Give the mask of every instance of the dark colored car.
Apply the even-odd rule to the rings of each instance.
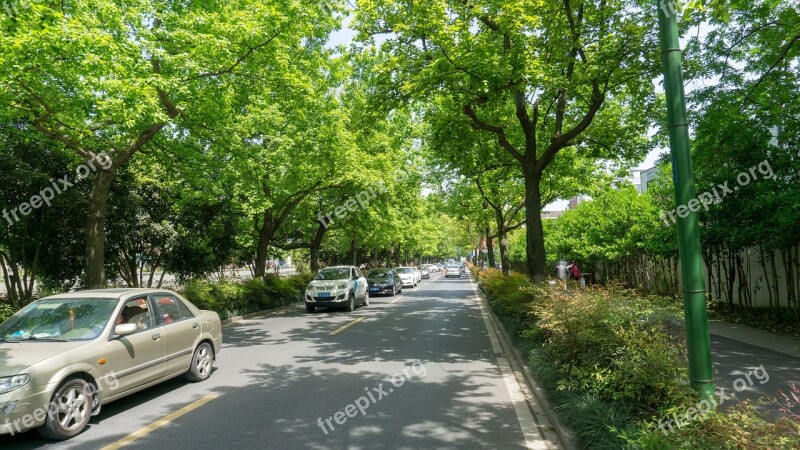
[[[366,276],[370,294],[388,294],[392,296],[402,292],[402,281],[399,275],[392,269],[373,269],[368,272]]]

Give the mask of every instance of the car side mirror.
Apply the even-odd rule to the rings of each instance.
[[[129,335],[134,333],[139,330],[138,324],[134,323],[127,323],[125,324],[120,324],[115,326],[114,331],[116,335],[121,336]]]

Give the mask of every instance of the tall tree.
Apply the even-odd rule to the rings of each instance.
[[[88,160],[106,151],[114,164],[95,173],[88,201],[86,232],[86,270],[89,288],[104,285],[106,208],[112,183],[119,169],[141,150],[180,141],[203,141],[198,135],[213,135],[224,124],[234,121],[240,112],[231,108],[238,86],[276,83],[282,67],[304,43],[323,38],[335,26],[334,11],[341,2],[328,2],[326,8],[311,0],[287,2],[225,1],[185,2],[94,0],[79,0],[67,2],[37,3],[16,16],[0,15],[3,42],[0,48],[0,102],[10,113],[28,120],[43,134]]]
[[[647,127],[647,103],[652,97],[653,86],[649,81],[657,71],[657,52],[654,11],[641,9],[638,1],[586,1],[566,0],[501,2],[490,0],[440,0],[421,3],[396,0],[364,0],[359,3],[356,25],[365,41],[378,34],[388,34],[381,46],[387,56],[381,70],[388,99],[402,100],[428,98],[434,93],[449,96],[454,106],[471,121],[473,127],[496,138],[499,145],[517,162],[525,181],[525,203],[527,246],[527,268],[532,279],[542,279],[547,272],[541,215],[543,203],[541,185],[547,170],[558,153],[571,146],[588,155],[609,157],[640,154],[648,147],[644,144]]]

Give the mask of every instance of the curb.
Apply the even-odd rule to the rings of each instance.
[[[272,309],[259,311],[252,313],[246,314],[242,316],[236,316],[221,320],[221,325],[224,326],[229,325],[245,320],[253,318],[270,316],[284,311],[292,309],[296,307],[303,302],[296,302],[285,306]]]
[[[521,368],[521,372],[529,388],[544,411],[562,444],[568,450],[576,450],[579,448],[576,437],[570,429],[564,425],[552,407],[546,396],[546,392],[536,381],[518,350],[514,345],[505,327],[499,320],[486,299],[483,292],[477,282],[472,277],[474,287],[489,314],[491,319],[494,323],[496,329],[500,331],[504,346],[510,350],[509,354],[513,357],[517,366]]]

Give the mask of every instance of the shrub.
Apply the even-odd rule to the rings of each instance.
[[[713,413],[690,422],[682,428],[678,428],[671,432],[666,426],[663,431],[655,421],[645,424],[635,438],[627,438],[629,445],[642,450],[693,449],[781,449],[800,448],[800,424],[784,417],[772,423],[764,418],[750,403],[745,402],[729,409],[723,413]]]
[[[552,355],[554,364],[562,375],[557,387],[562,390],[591,394],[607,402],[631,405],[634,413],[644,415],[656,413],[660,408],[670,407],[690,399],[693,394],[685,382],[687,378],[683,347],[675,344],[665,330],[663,313],[658,313],[640,299],[610,294],[602,289],[567,292],[551,288],[548,296],[530,306],[539,320],[527,334],[537,338],[548,355]]]
[[[11,305],[4,303],[0,303],[0,322],[2,322],[15,313],[17,311]]]

